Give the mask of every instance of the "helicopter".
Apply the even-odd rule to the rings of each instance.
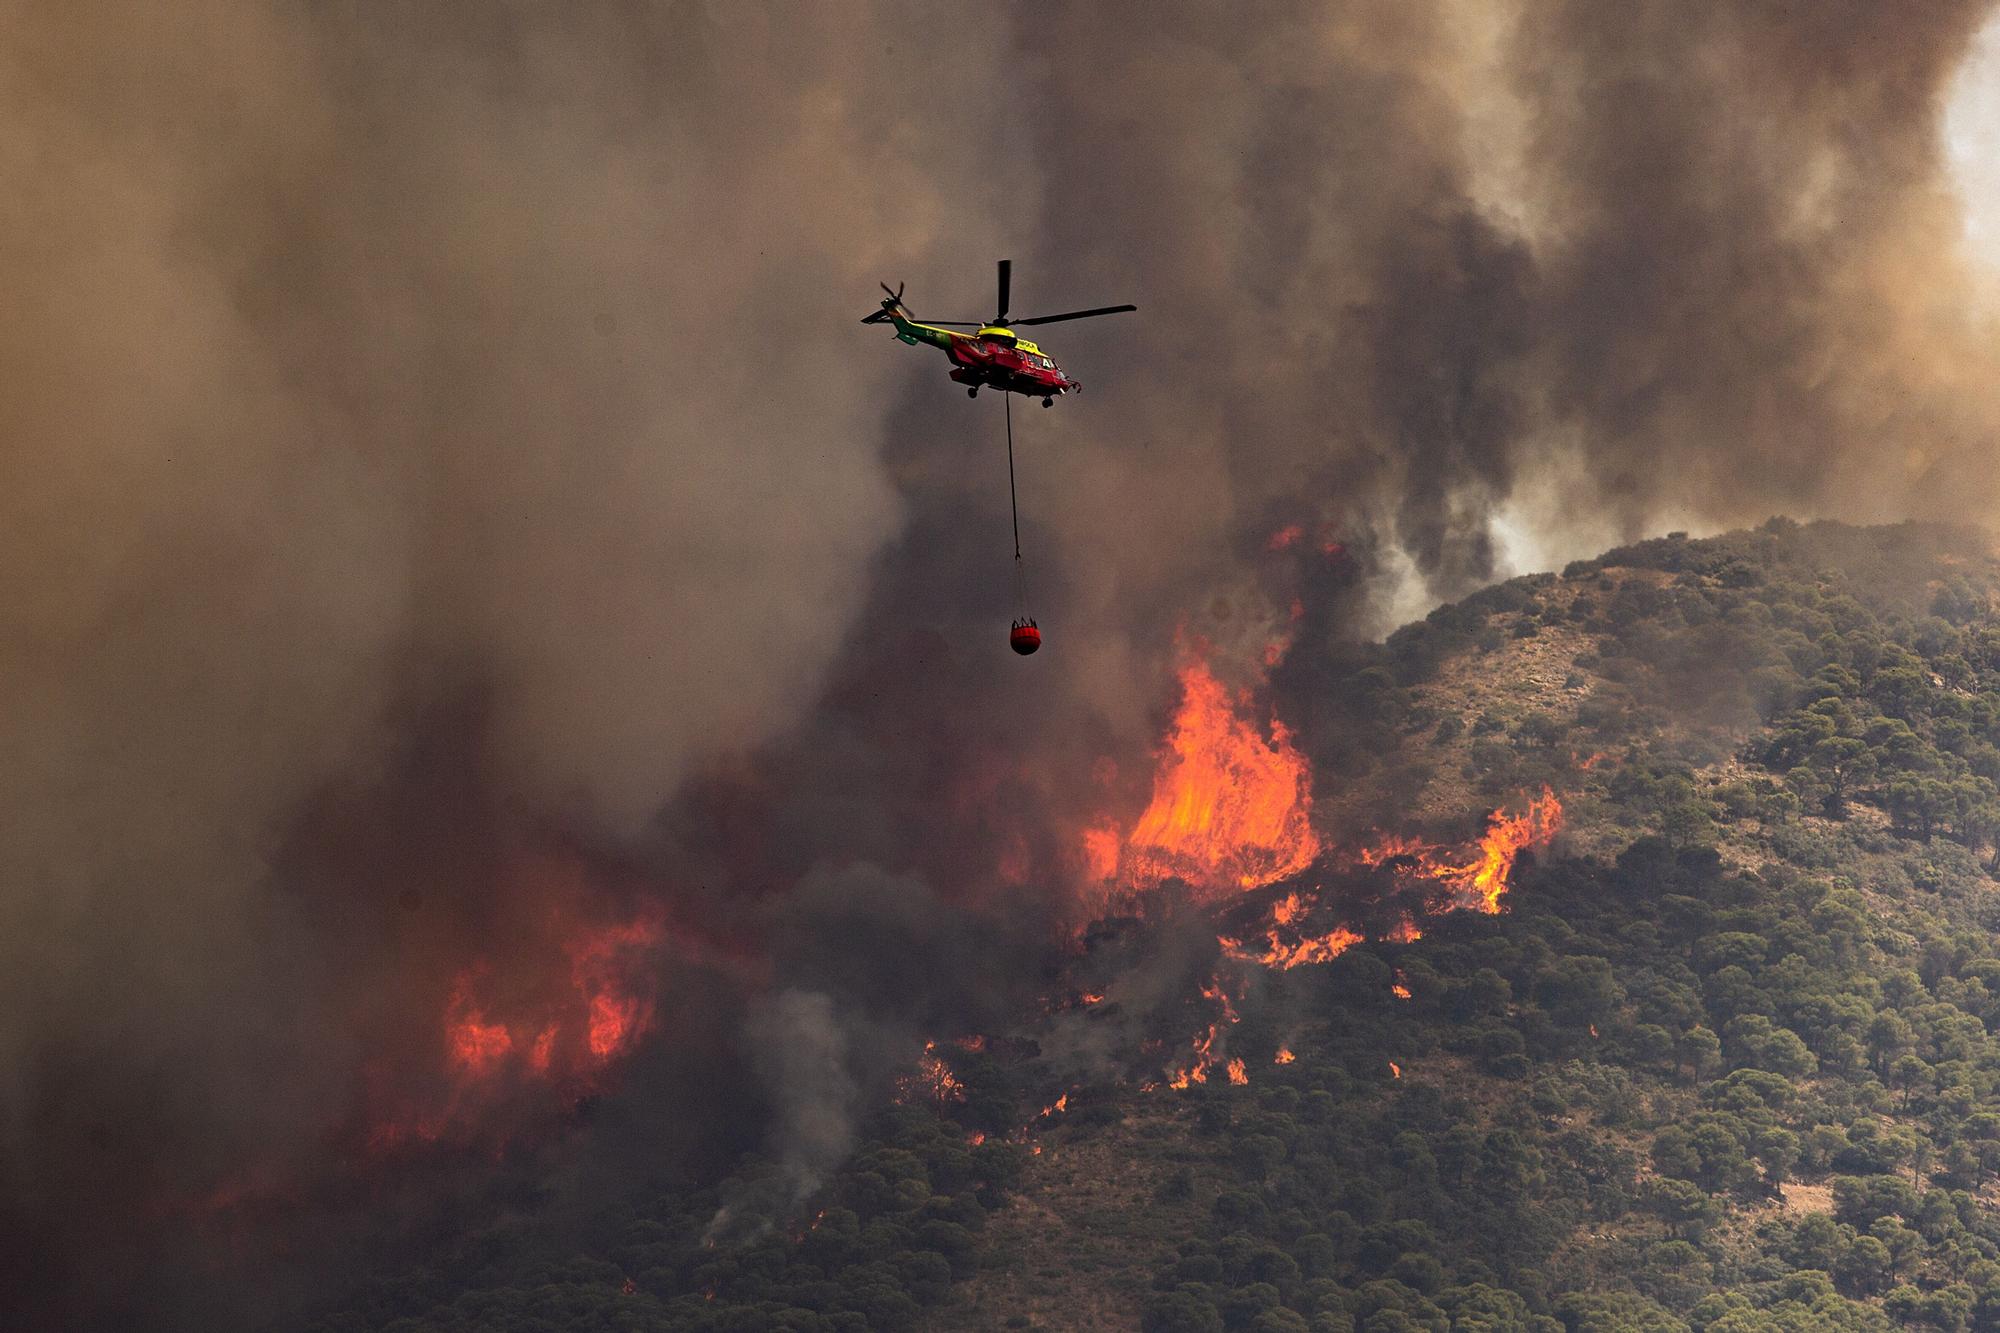
[[[1066,376],[1054,360],[1035,343],[1017,337],[1013,329],[1137,310],[1135,305],[1123,304],[1015,320],[1009,318],[1011,259],[997,261],[998,313],[991,321],[916,321],[903,305],[902,284],[892,291],[884,282],[882,307],[861,320],[862,324],[892,323],[897,340],[910,345],[926,344],[943,350],[954,364],[948,376],[967,387],[968,396],[976,398],[982,386],[1041,399],[1043,407],[1051,407],[1056,396],[1079,391],[1082,384]],[[970,334],[951,331],[960,328],[976,329]]]
[[[967,387],[968,396],[976,398],[982,386],[999,390],[1005,407],[1010,509],[1013,525],[1016,616],[1008,634],[1011,648],[1022,657],[1037,652],[1043,640],[1039,626],[1027,612],[1027,593],[1020,537],[1018,494],[1016,490],[1010,393],[1040,398],[1044,407],[1051,407],[1056,396],[1081,390],[1040,347],[1015,335],[1014,328],[1134,311],[1136,305],[1124,304],[1010,321],[1011,260],[997,261],[997,315],[987,322],[914,320],[903,303],[902,284],[892,291],[884,282],[882,308],[861,319],[863,324],[891,323],[897,340],[910,345],[926,344],[942,349],[953,363],[949,378]],[[953,331],[962,328],[975,329],[972,334]]]

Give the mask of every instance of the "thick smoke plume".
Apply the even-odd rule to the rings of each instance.
[[[477,976],[490,1006],[543,1000],[521,976],[578,955],[552,931],[659,921],[646,1049],[591,1131],[601,1154],[668,1151],[650,1125],[729,1122],[718,1140],[821,1168],[908,1038],[983,1021],[1034,994],[1043,944],[1075,916],[1075,831],[1140,798],[1178,643],[1202,639],[1246,676],[1289,634],[1295,683],[1356,636],[1493,575],[1509,542],[1566,555],[1662,521],[1721,525],[1768,514],[1983,518],[1991,502],[1994,356],[1937,139],[1944,92],[1990,5],[1623,3],[1102,4],[1009,11],[1005,32],[887,0],[879,5],[64,5],[8,18],[0,54],[3,486],[0,500],[0,1230],[38,1238],[0,1266],[51,1320],[228,1321],[179,1256],[154,1248],[223,1187],[318,1208],[312,1182],[367,1173],[370,1106],[449,1107],[449,1087],[412,1087],[456,977]],[[1051,646],[1027,664],[1005,654],[1007,519],[998,405],[950,392],[940,363],[855,326],[886,277],[926,316],[983,315],[997,254],[1015,257],[1017,310],[1136,300],[1140,314],[1047,331],[1085,396],[1016,412],[1031,597]],[[787,1005],[821,1035],[785,1056],[744,1054]],[[300,1284],[232,1282],[252,1318],[310,1299]]]
[[[829,996],[819,993],[786,989],[756,1008],[743,1028],[758,1074],[770,1088],[774,1104],[771,1127],[780,1169],[776,1175],[725,1188],[725,1202],[710,1226],[710,1240],[734,1241],[748,1229],[766,1228],[773,1217],[802,1200],[849,1153],[855,1138],[858,1091],[849,1071],[847,1041]]]

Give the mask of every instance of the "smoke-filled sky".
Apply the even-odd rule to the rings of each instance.
[[[1348,548],[1347,581],[1319,590],[1334,637],[1373,632],[1524,561],[1560,560],[1659,525],[1714,528],[1767,516],[1989,518],[1999,353],[1989,301],[2000,175],[1989,4],[1679,0],[1023,6],[971,13],[925,3],[227,4],[19,6],[0,20],[0,452],[0,1221],[37,1227],[45,1282],[75,1275],[71,1240],[151,1191],[193,1190],[249,1158],[311,1164],[402,998],[435,993],[469,957],[515,949],[549,891],[517,865],[549,839],[622,870],[582,898],[660,897],[732,942],[750,1030],[806,1029],[805,1047],[744,1062],[748,1084],[810,1068],[852,1102],[869,1036],[1006,991],[974,965],[932,985],[858,987],[882,934],[1002,959],[1000,853],[1067,835],[1041,818],[1143,771],[1181,631],[1249,652],[1279,618],[1265,539],[1296,521]],[[1050,329],[1045,344],[1088,391],[1017,415],[1030,589],[1049,647],[1021,662],[1001,642],[1011,612],[1000,405],[945,382],[943,359],[858,326],[887,278],[923,317],[980,318],[1004,253],[1025,313],[1133,300],[1140,313]],[[789,1084],[769,1091],[777,1122],[827,1110]],[[1032,923],[1063,916],[1064,886],[1022,892]]]

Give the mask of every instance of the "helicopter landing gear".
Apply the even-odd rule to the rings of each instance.
[[[1049,408],[1053,406],[1053,397],[1045,397],[1041,400],[1043,408]]]
[[[968,389],[968,398],[977,398],[978,389],[977,385]]]

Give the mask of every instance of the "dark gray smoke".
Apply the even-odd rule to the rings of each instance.
[[[905,1038],[982,1021],[1035,992],[1037,951],[1068,915],[1079,816],[1140,800],[1180,636],[1251,672],[1280,634],[1306,659],[1493,575],[1510,543],[1567,555],[1661,521],[1720,525],[1769,513],[1981,518],[1991,501],[1992,361],[1937,143],[1941,99],[1989,4],[1409,3],[1042,7],[1009,12],[1002,32],[889,0],[834,9],[744,3],[65,6],[12,19],[0,55],[4,387],[0,385],[0,826],[0,1225],[42,1238],[10,1272],[65,1313],[115,1307],[151,1271],[105,1258],[248,1159],[279,1185],[324,1173],[371,1068],[418,1063],[444,986],[469,959],[534,957],[548,907],[671,905],[659,993],[686,1006],[659,1042],[731,1060],[758,992],[809,997],[822,1041],[721,1081],[774,1116],[773,1152],[822,1170],[852,1109]],[[957,394],[937,358],[855,326],[886,277],[925,315],[979,317],[998,253],[1015,257],[1017,311],[1137,301],[1140,313],[1045,331],[1083,397],[1016,411],[1031,604],[1050,646],[1025,663],[1000,646],[1012,608],[1000,407]]]
[[[1516,91],[1534,107],[1525,172],[1548,232],[1538,249],[1545,283],[1532,382],[1549,420],[1575,430],[1593,490],[1631,525],[1671,505],[1714,525],[1746,521],[1775,509],[1881,520],[1918,515],[1986,519],[1993,501],[1994,400],[1973,387],[1992,370],[1993,346],[1958,243],[1961,210],[1942,173],[1942,96],[1991,5],[1959,2],[1896,10],[1845,0],[1812,6],[1655,3],[1532,5],[1516,39]]]

